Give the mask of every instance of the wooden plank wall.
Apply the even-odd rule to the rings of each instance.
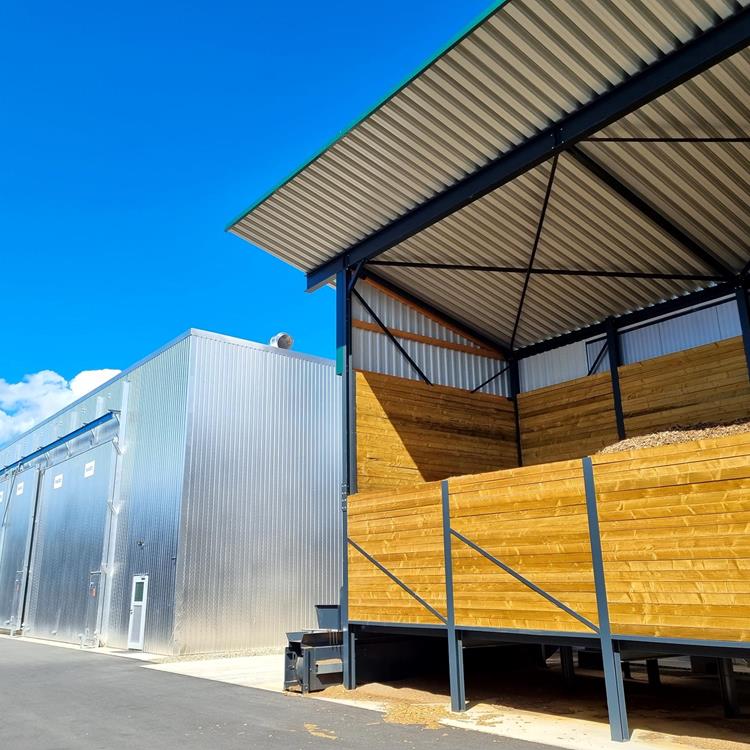
[[[444,616],[446,603],[441,488],[440,483],[427,483],[410,488],[379,493],[368,493],[350,496],[348,506],[348,532],[350,538],[435,608]],[[349,573],[349,619],[355,621],[433,624],[441,624],[437,618],[350,545],[348,551]]]
[[[750,433],[741,435],[594,457],[606,583],[613,633],[635,635],[738,641],[750,640]]]
[[[518,399],[524,466],[585,456],[617,441],[618,437],[614,410],[611,380],[609,372],[577,379],[519,394]]]
[[[451,527],[596,625],[598,620],[581,462],[571,461],[449,480]],[[532,590],[455,537],[452,546],[456,624],[466,626],[557,631],[590,632],[582,623]]]
[[[609,610],[613,634],[749,642],[750,638],[750,433],[722,438],[593,457]],[[596,624],[597,619],[581,464],[578,460],[449,479],[451,527]],[[355,541],[444,615],[446,609],[440,484],[435,482],[398,490],[352,495],[349,504],[350,535]],[[588,632],[583,624],[545,600],[454,537],[452,547],[457,625],[550,631]],[[356,621],[439,624],[439,620],[353,548],[349,549],[350,620]]]
[[[688,425],[703,422],[721,422],[750,417],[750,383],[741,336],[624,366],[619,369],[619,375],[626,432],[630,436],[663,430],[676,425]]]
[[[388,489],[411,485],[417,482],[442,479],[452,475],[474,473],[517,465],[513,403],[507,398],[449,387],[369,372],[356,372],[356,418],[358,489],[362,491]]]

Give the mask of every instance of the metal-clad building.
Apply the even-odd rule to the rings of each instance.
[[[177,654],[262,650],[282,645],[286,630],[314,624],[314,604],[337,601],[340,581],[340,523],[337,510],[341,466],[338,409],[341,388],[332,362],[234,338],[192,330],[22,436],[0,452],[0,627],[39,638]]]

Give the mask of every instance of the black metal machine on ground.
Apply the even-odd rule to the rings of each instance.
[[[339,607],[335,605],[316,605],[316,611],[318,619],[319,629],[287,633],[288,643],[285,653],[284,678],[284,690],[299,688],[303,694],[313,691],[319,691],[330,685],[340,681],[343,673],[342,634],[340,627]]]

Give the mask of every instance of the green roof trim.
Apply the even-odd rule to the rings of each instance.
[[[246,209],[240,213],[225,227],[225,232],[229,230],[270,197],[278,190],[292,180],[314,162],[336,143],[379,109],[417,78],[426,70],[472,33],[499,9],[503,6],[511,2],[511,0],[494,0],[490,6],[478,17],[470,23],[415,71],[382,98],[372,107],[336,135],[299,167],[288,176],[280,181]]]

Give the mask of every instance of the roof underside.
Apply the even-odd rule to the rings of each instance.
[[[697,289],[742,272],[750,256],[750,52],[743,48],[722,61],[485,194],[368,259],[366,269],[503,344],[517,348]],[[233,232],[308,273],[314,271],[488,165],[728,19],[738,17],[749,0],[677,0],[654,3],[649,0],[558,0],[511,0],[483,21],[458,43],[230,228]]]

